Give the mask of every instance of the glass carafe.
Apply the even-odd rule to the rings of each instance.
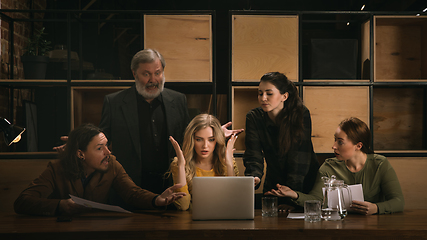
[[[350,206],[352,200],[351,198],[351,194],[350,190],[343,180],[337,180],[333,174],[330,178],[326,177],[322,177],[324,184],[323,195],[324,195],[322,207],[322,218],[327,221],[334,220],[341,220],[345,218],[347,214],[347,207],[345,206]]]

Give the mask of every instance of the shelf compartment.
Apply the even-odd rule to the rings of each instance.
[[[212,22],[211,15],[144,15],[144,48],[152,48],[157,50],[162,54],[166,61],[165,76],[168,82],[212,82]]]
[[[233,129],[245,129],[246,119],[246,114],[252,109],[260,106],[258,102],[257,93],[258,95],[258,86],[232,86],[232,101],[231,105],[232,115]],[[244,152],[245,148],[245,132],[242,132],[239,136],[235,143],[236,153],[240,152]]]
[[[361,86],[340,86],[334,87],[318,86],[304,86],[303,91],[304,103],[310,111],[312,123],[312,140],[314,147],[315,153],[331,153],[334,140],[334,134],[340,122],[349,117],[357,117],[369,125],[369,87]]]
[[[197,115],[202,113],[206,113],[213,114],[213,103],[212,94],[185,94],[187,98],[187,104],[190,117],[190,119],[192,119]]]
[[[240,82],[245,81],[258,81],[265,73],[277,71],[284,73],[291,81],[297,81],[298,77],[298,16],[292,15],[285,15],[277,16],[271,15],[267,16],[261,15],[232,15],[232,81]]]
[[[129,87],[72,87],[71,90],[71,129],[79,126],[84,123],[92,123],[97,126],[99,125],[101,119],[102,113],[103,101],[105,96],[112,93],[128,88]]]
[[[422,150],[425,143],[423,143],[423,126],[423,111],[425,115],[423,103],[424,89],[417,87],[410,87],[406,88],[400,87],[398,88],[374,88],[373,100],[374,150]]]
[[[374,61],[374,81],[388,81],[427,80],[427,17],[423,16],[374,16]]]
[[[348,14],[342,13],[322,14],[313,12],[311,13],[302,13],[301,18],[301,41],[302,71],[301,75],[303,79],[345,79],[349,80],[370,79],[369,54],[370,32],[369,15],[365,13],[357,14]]]

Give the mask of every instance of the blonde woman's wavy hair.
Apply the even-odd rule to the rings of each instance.
[[[194,148],[195,142],[195,133],[199,131],[208,127],[211,127],[213,131],[213,135],[216,140],[216,144],[215,149],[213,155],[213,168],[216,176],[222,176],[226,175],[225,155],[226,143],[226,139],[220,123],[218,119],[214,116],[209,114],[199,114],[191,121],[187,127],[184,135],[184,139],[182,149],[184,157],[186,160],[185,170],[186,176],[186,180],[188,185],[189,191],[192,187],[192,180],[196,173],[196,153]]]

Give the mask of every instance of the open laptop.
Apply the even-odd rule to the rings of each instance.
[[[254,177],[224,177],[218,176],[216,177],[194,177],[192,185],[192,220],[198,220],[235,219],[254,219]]]

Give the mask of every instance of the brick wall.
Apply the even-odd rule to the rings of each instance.
[[[1,58],[0,71],[0,79],[8,79],[10,75],[10,64],[13,60],[14,66],[13,71],[14,75],[14,79],[23,79],[24,77],[22,65],[20,58],[22,54],[28,38],[31,32],[32,23],[28,22],[14,22],[14,55],[12,60],[10,58],[9,51],[10,45],[9,38],[10,23],[0,18],[0,54]],[[25,127],[25,120],[23,103],[25,100],[34,101],[34,89],[24,89],[20,88],[16,89],[0,86],[0,116],[7,118],[14,124]],[[21,9],[25,10],[32,9],[46,9],[46,0],[0,0],[0,9]],[[27,18],[43,19],[43,14],[38,13],[32,15],[29,13],[4,13],[8,16],[15,19],[29,19]],[[7,147],[1,135],[0,138],[0,152],[11,151],[15,151],[16,146]],[[42,22],[34,22],[34,28],[38,29],[42,27]],[[13,107],[13,113],[9,110]]]
[[[30,35],[31,31],[32,23],[28,22],[15,22],[14,25],[14,58],[13,56],[14,67],[13,71],[15,80],[24,78],[23,73],[22,64],[19,57],[23,54],[23,50]],[[3,79],[8,78],[10,69],[10,63],[9,48],[10,44],[9,39],[9,35],[10,23],[0,18],[1,44],[1,57],[0,78]],[[21,9],[26,10],[33,9],[35,10],[46,9],[46,0],[1,0],[0,5],[1,9]],[[37,13],[33,14],[27,13],[5,13],[10,17],[16,19],[26,19],[30,18],[39,19],[43,19],[44,15],[43,13]],[[42,27],[42,22],[34,22],[34,28],[38,29]]]

